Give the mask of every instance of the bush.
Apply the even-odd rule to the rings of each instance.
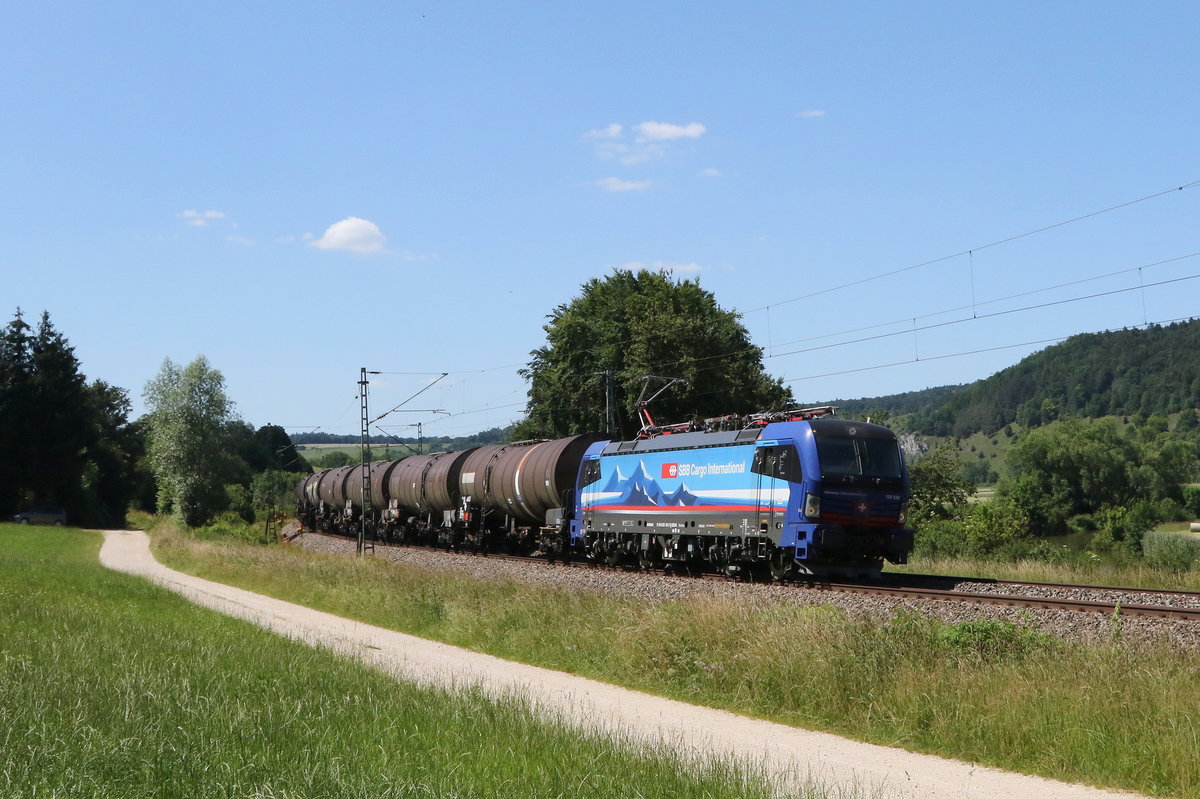
[[[973,505],[964,520],[964,536],[968,554],[975,557],[996,557],[1006,560],[1015,560],[1026,554],[1035,543],[1030,531],[1029,519],[1014,503],[999,499],[989,503],[980,503]]]
[[[245,522],[253,522],[255,517],[251,494],[245,486],[238,484],[229,484],[224,487],[225,497],[224,510],[237,516]]]
[[[1183,505],[1190,517],[1194,519],[1200,519],[1200,485],[1187,485],[1182,487]]]
[[[1137,500],[1124,507],[1108,507],[1096,513],[1097,531],[1093,539],[1093,545],[1100,549],[1123,551],[1134,554],[1142,554],[1143,536],[1161,522],[1173,518],[1175,505],[1168,500],[1155,502]]]
[[[949,624],[939,630],[936,639],[940,646],[955,654],[984,662],[995,662],[1011,658],[1018,658],[1036,650],[1049,648],[1052,640],[1048,635],[1007,621],[991,619],[980,619]]]
[[[947,520],[933,519],[919,525],[915,541],[914,556],[920,558],[957,557],[990,558],[1005,560],[1015,560],[1031,555],[1037,543],[1030,533],[1028,519],[1013,503],[1002,500],[996,500],[990,503],[979,503],[969,506],[960,518]]]
[[[1200,540],[1184,534],[1161,532],[1150,532],[1145,535],[1142,541],[1143,553],[1147,564],[1156,568],[1182,573],[1192,570],[1200,563]]]
[[[922,559],[931,559],[957,557],[965,554],[965,546],[961,532],[961,522],[953,520],[932,519],[919,524],[916,531],[913,556]]]
[[[217,541],[230,538],[256,544],[267,544],[275,542],[265,535],[265,525],[247,523],[238,513],[231,511],[222,512],[211,524],[196,528],[192,531],[196,538],[209,541]]]

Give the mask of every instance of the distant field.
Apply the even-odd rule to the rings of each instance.
[[[312,452],[325,453],[333,451],[343,451],[352,452],[357,454],[360,450],[360,445],[356,444],[323,443],[321,444],[298,444],[294,445],[296,450],[302,452]]]
[[[760,776],[721,765],[690,766],[535,720],[522,706],[415,688],[384,677],[346,660],[198,607],[148,581],[103,569],[96,561],[101,539],[97,533],[0,525],[0,797],[190,797],[360,798],[621,796],[640,797],[764,797],[769,794]]]

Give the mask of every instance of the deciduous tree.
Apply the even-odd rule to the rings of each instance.
[[[763,370],[760,348],[753,346],[738,314],[719,308],[713,295],[693,280],[677,281],[664,272],[617,270],[609,277],[587,281],[576,299],[553,310],[545,327],[548,343],[532,353],[532,360],[520,373],[529,380],[527,418],[516,428],[515,438],[554,437],[606,429],[605,371],[612,381],[619,436],[630,436],[639,428],[636,404],[647,374],[684,378],[687,386],[675,386],[657,399],[651,409],[657,422],[669,423],[714,416],[778,408],[792,401],[790,392]]]
[[[199,356],[184,369],[166,358],[158,375],[147,383],[144,394],[148,407],[148,457],[158,485],[159,513],[169,513],[184,525],[197,526],[206,522],[225,500],[222,486],[236,459],[227,446],[227,428],[233,417],[233,404],[226,396],[223,375],[211,366],[204,356]]]

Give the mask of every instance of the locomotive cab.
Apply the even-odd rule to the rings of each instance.
[[[833,563],[864,567],[867,571],[882,565],[881,560],[904,564],[913,547],[913,531],[905,527],[905,505],[909,497],[904,460],[894,433],[890,429],[873,424],[835,419],[822,419],[810,421],[807,435],[813,441],[807,452],[817,460],[801,483],[803,500],[792,517],[799,520],[794,529],[796,558],[815,564]]]

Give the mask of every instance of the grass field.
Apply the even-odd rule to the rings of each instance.
[[[937,574],[1019,581],[1047,582],[1065,584],[1086,584],[1173,590],[1200,591],[1200,571],[1179,572],[1154,568],[1140,563],[1114,563],[1098,558],[1089,566],[1051,564],[1040,561],[1021,561],[1013,562],[976,560],[965,558],[942,558],[934,560],[914,559],[910,564],[903,566],[888,565],[887,571],[900,573]]]
[[[444,797],[765,797],[761,776],[718,764],[683,766],[605,739],[584,736],[532,718],[520,705],[418,689],[390,680],[342,659],[200,608],[141,579],[111,572],[98,565],[99,534],[0,524],[0,797],[40,797],[335,798]]]
[[[946,625],[907,614],[879,623],[848,616],[831,608],[755,604],[751,601],[713,600],[663,604],[546,589],[521,583],[480,581],[364,559],[317,555],[290,548],[215,544],[162,533],[156,539],[156,556],[176,568],[383,626],[514,659],[742,713],[1024,772],[1169,796],[1200,797],[1200,653],[1123,644],[1114,623],[1114,641],[1096,647],[1069,644],[1005,622],[980,622]]]

